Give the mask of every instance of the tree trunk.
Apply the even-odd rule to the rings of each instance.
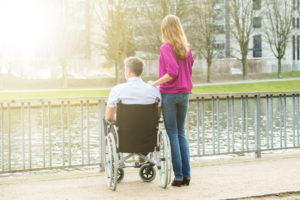
[[[279,79],[282,78],[281,71],[281,66],[282,68],[281,63],[281,58],[278,58],[278,77]]]
[[[115,84],[118,84],[120,82],[119,77],[119,65],[116,61],[115,64]]]
[[[66,66],[64,65],[62,65],[62,88],[65,88],[63,89],[67,88],[67,83],[66,70]]]
[[[248,78],[248,69],[247,60],[246,56],[243,56],[242,61],[242,66],[243,70],[242,68],[243,74],[243,80],[249,79]]]
[[[209,59],[207,59],[207,83],[210,83],[211,81],[211,67],[212,61]]]
[[[0,90],[3,90],[4,88],[4,75],[1,75],[0,73]]]
[[[86,2],[86,47],[87,57],[90,59],[91,54],[90,49],[90,23],[91,19],[90,8],[90,1],[88,0]]]

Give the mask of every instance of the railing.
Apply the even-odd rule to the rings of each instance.
[[[1,141],[1,169],[0,173],[7,173],[47,169],[53,169],[99,165],[104,162],[103,151],[104,144],[102,120],[104,116],[105,102],[105,98],[96,98],[74,99],[42,99],[26,100],[0,101],[0,119]],[[91,129],[93,128],[93,137],[95,140],[91,141]],[[91,119],[91,107],[93,107],[93,116]],[[93,117],[94,122],[92,128],[90,124]],[[31,120],[35,114],[36,122]],[[35,122],[35,128],[31,125]],[[32,114],[32,110],[35,110],[34,114]],[[11,124],[13,120],[16,124]],[[33,147],[35,147],[35,151],[32,151]],[[95,153],[90,153],[92,149]],[[14,115],[11,114],[14,110]],[[36,130],[32,131],[33,127]]]
[[[73,99],[45,99],[0,101],[0,134],[1,155],[0,174],[35,170],[69,168],[100,165],[103,170],[104,155],[104,141],[102,120],[104,116],[105,104],[105,98],[95,98]],[[192,156],[204,156],[234,154],[255,153],[256,157],[260,157],[262,151],[299,148],[299,98],[300,92],[288,92],[284,93],[253,93],[192,95],[190,101],[190,107],[187,120],[186,133],[189,139]],[[286,114],[291,114],[290,118]]]
[[[230,94],[217,94],[198,95],[194,96],[190,103],[197,104],[193,107],[196,111],[196,130],[194,131],[196,136],[196,150],[191,156],[204,156],[230,154],[241,154],[255,152],[256,157],[261,157],[261,152],[264,151],[299,148],[300,147],[299,140],[299,97],[300,92],[288,92],[284,93],[252,93]],[[205,128],[206,121],[205,106],[207,100],[211,107],[210,119],[208,123],[211,123],[211,136],[207,135]],[[226,106],[226,114],[220,120],[220,101],[222,101],[225,108]],[[278,116],[274,115],[274,100],[278,100],[279,111]],[[273,128],[277,126],[274,122],[275,117],[279,123],[279,132],[276,136]],[[249,105],[250,99],[254,108],[253,116],[250,116]],[[292,111],[291,119],[287,117],[287,107]],[[293,124],[291,129],[287,132],[287,121]],[[220,122],[227,123],[220,132]],[[254,136],[249,134],[249,128],[253,129]],[[287,105],[287,98],[291,99],[291,105]],[[190,130],[187,128],[187,135],[190,140]],[[189,116],[186,124],[190,124]],[[248,121],[252,118],[253,124]],[[237,99],[240,105],[236,105]],[[260,105],[264,105],[264,110]],[[238,130],[234,127],[238,125]],[[265,112],[264,116],[260,113]],[[250,146],[251,142],[255,145]],[[219,144],[223,141],[223,145]],[[236,109],[238,106],[238,112]],[[264,143],[262,146],[262,140]]]

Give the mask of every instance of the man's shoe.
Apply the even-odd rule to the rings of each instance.
[[[139,163],[141,164],[146,162],[146,160],[144,158],[140,157],[139,158]]]

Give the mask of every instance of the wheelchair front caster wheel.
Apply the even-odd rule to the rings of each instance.
[[[123,168],[119,168],[117,174],[118,172],[117,177],[117,182],[119,183],[123,180],[124,176],[124,169]]]
[[[145,182],[150,182],[155,179],[156,173],[156,172],[153,166],[147,163],[147,164],[142,165],[139,171],[140,178]]]

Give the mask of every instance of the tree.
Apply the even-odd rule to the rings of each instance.
[[[103,54],[108,61],[114,65],[115,69],[115,79],[116,83],[120,83],[120,74],[122,71],[121,65],[126,57],[135,55],[135,48],[131,26],[127,18],[126,13],[127,6],[125,1],[119,0],[111,0],[105,3],[104,4],[102,0],[98,0],[97,7],[98,5],[98,18],[102,25],[103,35],[103,40],[100,44],[96,45],[97,47]]]
[[[132,5],[136,10],[136,12],[128,12],[130,16],[130,19],[134,21],[133,26],[136,48],[137,51],[143,52],[142,57],[149,59],[157,58],[159,54],[159,49],[162,44],[161,35],[161,23],[163,19],[166,15],[172,14],[178,16],[184,25],[188,11],[189,5],[185,0],[149,0],[145,3],[140,5],[140,1],[133,1]]]
[[[235,38],[239,45],[239,52],[241,56],[240,60],[241,60],[242,63],[243,79],[247,79],[248,77],[248,71],[247,60],[250,37],[254,30],[253,25],[253,19],[255,12],[255,4],[253,0],[227,0],[227,4],[229,11],[231,20],[230,21],[230,29],[233,36]]]
[[[281,78],[282,65],[281,63],[282,59],[285,55],[288,42],[290,36],[292,31],[292,23],[293,17],[292,13],[293,10],[292,5],[290,0],[267,0],[266,18],[265,27],[266,27],[265,31],[265,35],[272,52],[277,59],[278,65],[278,72],[277,74],[278,78]]]
[[[55,22],[54,31],[55,29],[54,35],[53,46],[54,54],[61,68],[62,82],[62,87],[65,88],[67,87],[67,74],[68,60],[73,56],[77,54],[82,48],[85,45],[84,40],[85,35],[81,35],[79,28],[80,28],[76,23],[73,18],[73,13],[68,10],[63,10],[62,13],[57,13]]]
[[[211,68],[213,59],[217,56],[218,52],[216,41],[216,37],[220,32],[216,23],[216,19],[220,14],[215,8],[215,6],[218,1],[216,0],[202,0],[200,3],[193,6],[192,12],[191,16],[194,18],[194,22],[191,27],[189,32],[192,33],[192,47],[197,50],[195,51],[200,53],[202,57],[206,59],[207,65],[207,82],[211,82]]]

